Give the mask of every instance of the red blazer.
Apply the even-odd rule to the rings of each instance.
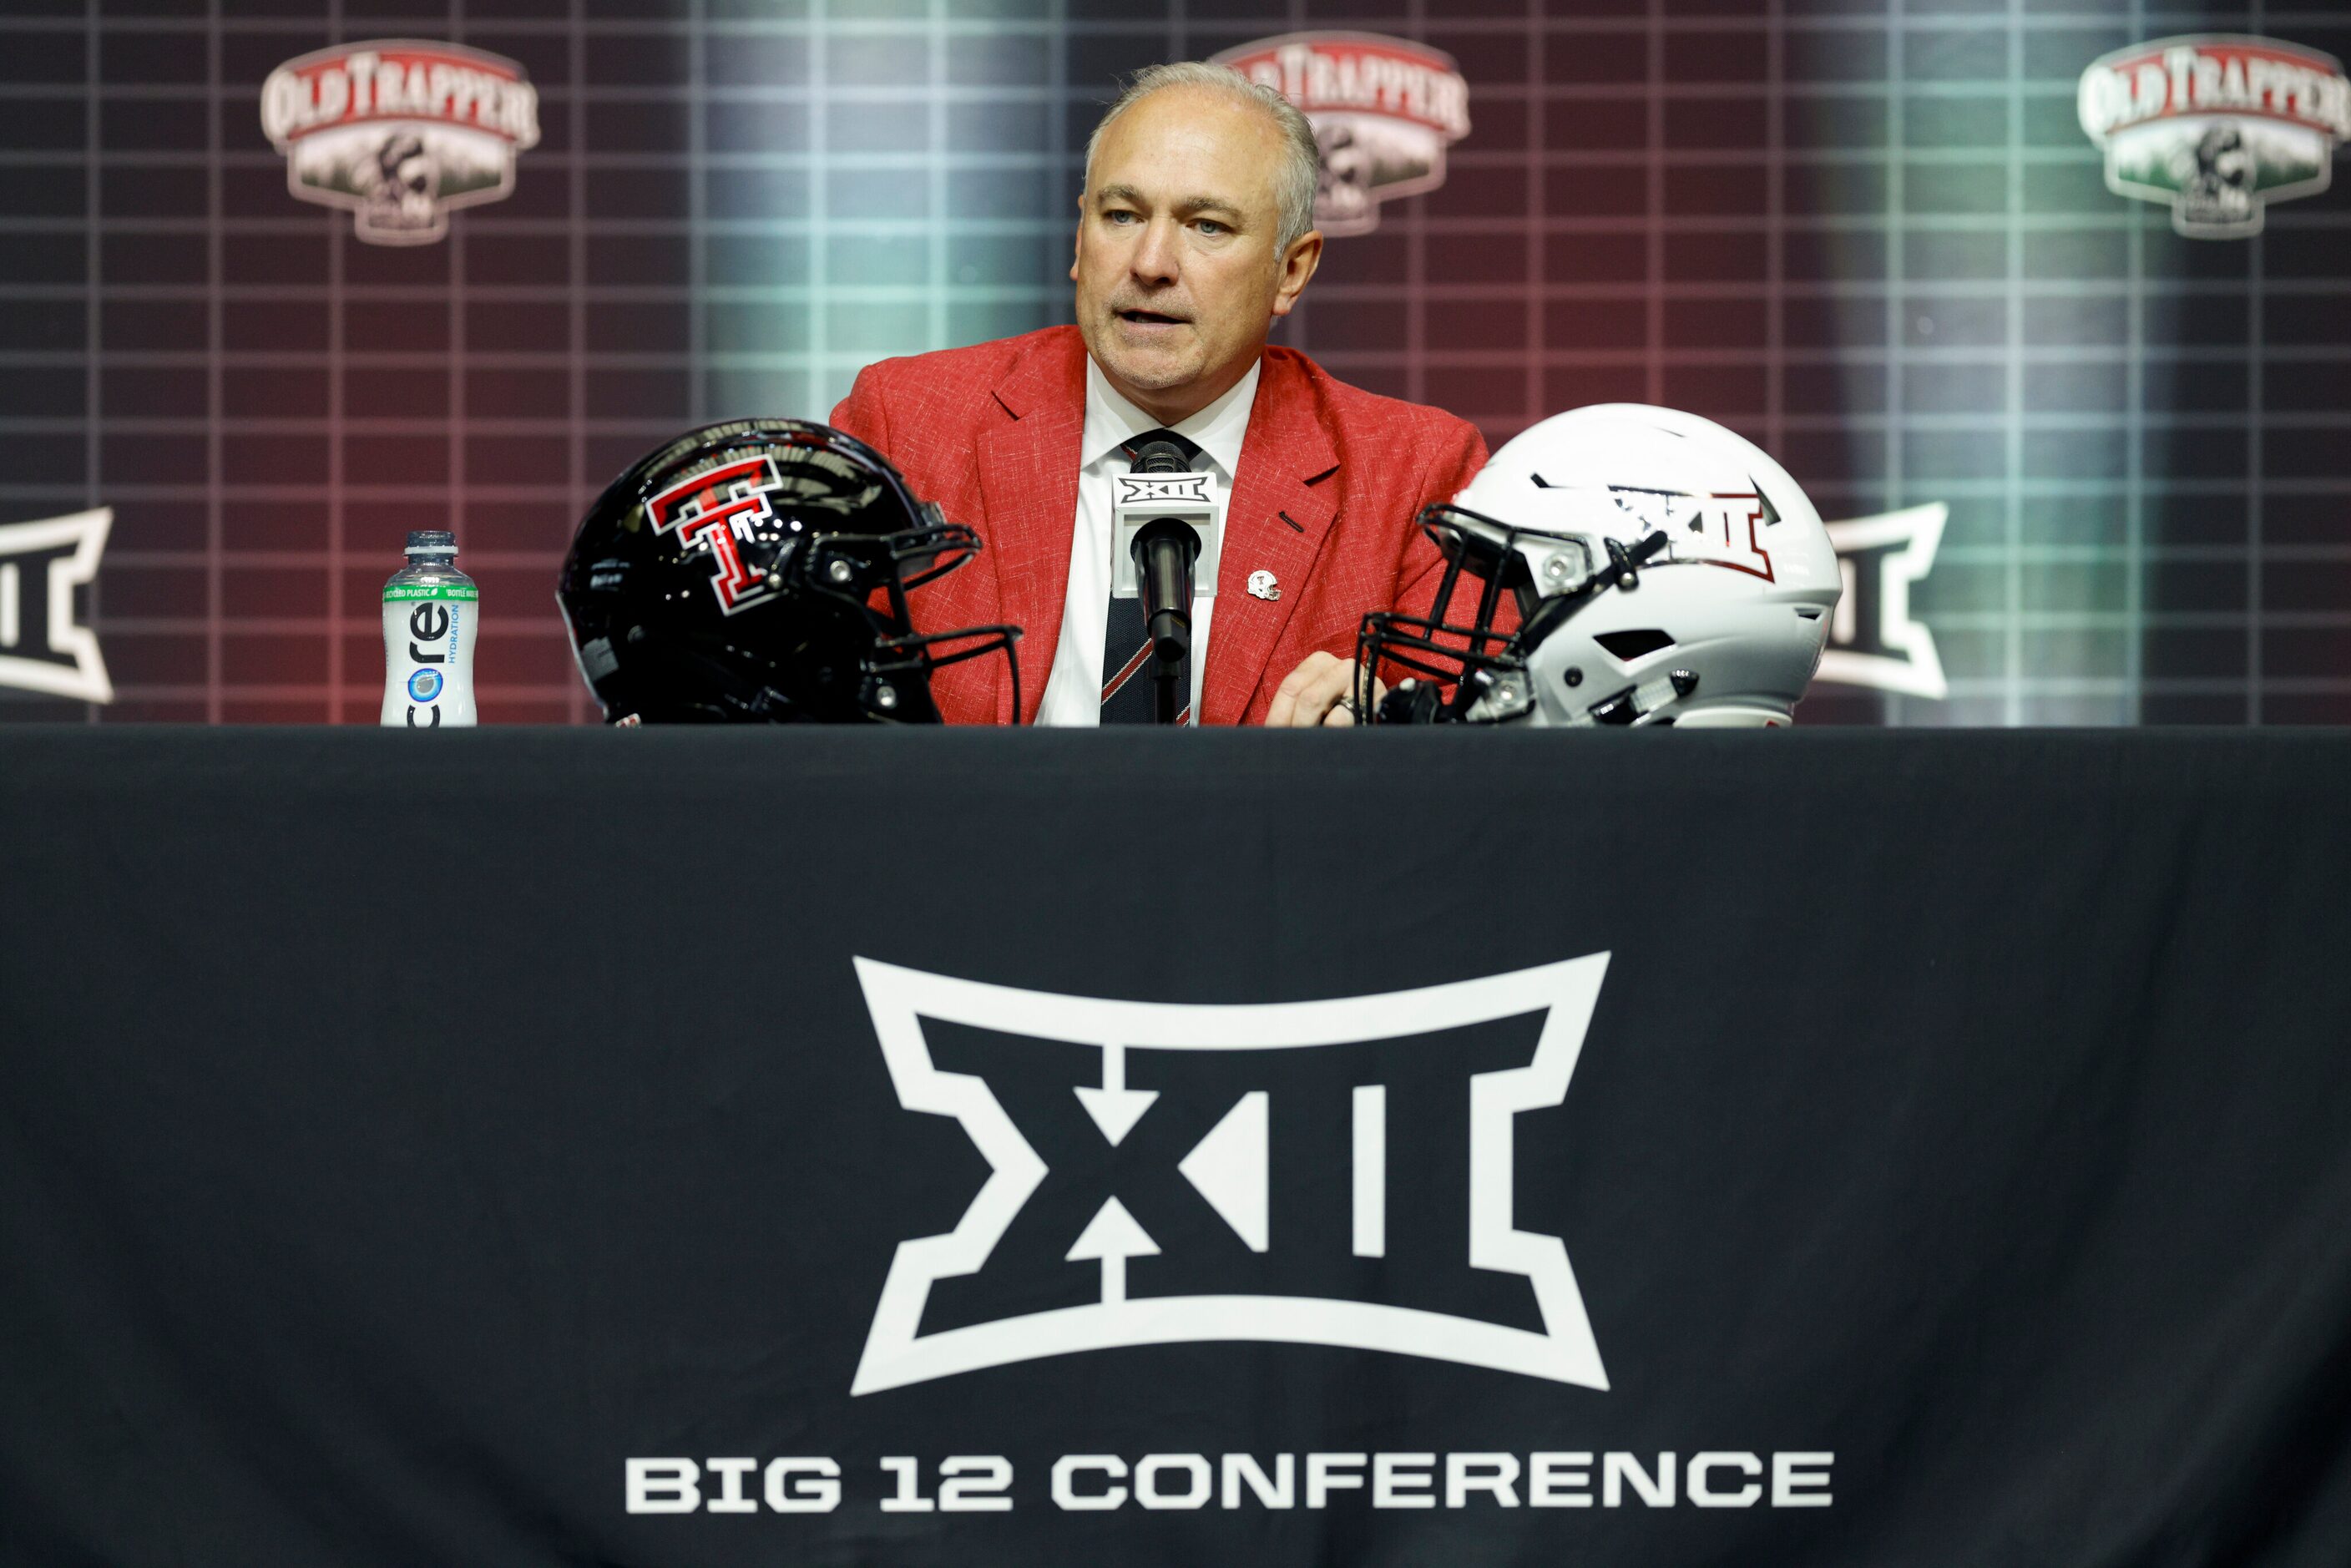
[[[1302,353],[1268,349],[1229,501],[1201,696],[1202,723],[1261,722],[1280,682],[1315,649],[1352,659],[1363,614],[1393,608],[1426,612],[1443,560],[1413,521],[1423,504],[1453,497],[1486,461],[1486,447],[1473,425],[1436,409],[1374,395],[1337,382]],[[966,348],[881,361],[863,370],[831,423],[888,455],[917,495],[980,533],[986,547],[977,558],[914,595],[920,630],[993,622],[1019,624],[1020,723],[1034,720],[1054,658],[1063,614],[1082,444],[1086,352],[1077,329],[1065,326]],[[1017,722],[1000,658],[949,665],[934,678],[934,694],[948,723]],[[1274,573],[1280,599],[1253,598],[1244,585],[1259,569]]]

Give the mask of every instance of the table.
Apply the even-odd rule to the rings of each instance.
[[[0,731],[0,1557],[12,1562],[444,1563],[2329,1563],[2351,1561],[2351,737],[2323,733],[1107,733],[208,730]]]

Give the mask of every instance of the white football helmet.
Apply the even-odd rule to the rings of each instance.
[[[1429,616],[1367,615],[1359,638],[1357,709],[1382,722],[1524,723],[1540,726],[1784,727],[1817,668],[1841,590],[1840,565],[1817,511],[1784,469],[1753,444],[1703,417],[1648,405],[1607,403],[1545,419],[1506,444],[1452,503],[1428,506],[1419,520],[1448,563]],[[1466,577],[1477,584],[1474,612],[1454,611]],[[1394,689],[1374,706],[1374,678]],[[1517,624],[1500,612],[1507,593]]]

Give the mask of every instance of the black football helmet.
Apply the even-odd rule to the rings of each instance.
[[[976,534],[914,497],[889,461],[858,440],[821,424],[782,418],[720,423],[683,435],[647,455],[608,487],[580,522],[557,590],[578,664],[611,722],[939,722],[928,680],[936,666],[1002,652],[1011,670],[1018,712],[1018,668],[1009,653],[1019,629],[994,624],[919,634],[909,618],[907,592],[965,563],[982,548]]]

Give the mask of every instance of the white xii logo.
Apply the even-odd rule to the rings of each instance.
[[[113,519],[108,507],[57,517],[0,526],[0,685],[100,705],[113,701],[113,690],[94,630],[75,621],[74,590],[94,581]]]
[[[1447,1361],[1604,1390],[1607,1379],[1562,1239],[1515,1228],[1513,1148],[1518,1114],[1562,1105],[1609,962],[1604,953],[1498,976],[1383,995],[1271,1005],[1159,1004],[1065,996],[951,978],[859,957],[855,965],[896,1094],[906,1110],[955,1118],[990,1170],[953,1230],[898,1244],[851,1389],[858,1396],[1001,1364],[1081,1351],[1192,1342],[1262,1342],[1353,1348]],[[1347,1249],[1388,1275],[1416,1270],[1391,1245],[1391,1116],[1442,1133],[1395,1141],[1399,1162],[1460,1146],[1460,1128],[1442,1124],[1466,1100],[1466,1214],[1409,1212],[1434,1268],[1531,1292],[1536,1328],[1418,1305],[1302,1291],[1293,1277],[1282,1292],[1136,1293],[1128,1266],[1162,1249],[1115,1192],[1074,1194],[1092,1220],[1050,1238],[1053,1260],[1098,1268],[1099,1299],[924,1330],[935,1287],[980,1273],[1053,1171],[986,1075],[944,1068],[925,1023],[961,1028],[963,1058],[1007,1035],[1087,1061],[1093,1082],[1069,1085],[1100,1142],[1115,1154],[1168,1091],[1138,1083],[1190,1084],[1199,1119],[1217,1118],[1174,1166],[1183,1184],[1221,1218],[1234,1256],[1262,1266],[1307,1243]],[[1345,1154],[1296,1185],[1345,1196],[1349,1223],[1282,1230],[1271,1177],[1284,1167],[1273,1128],[1300,1125],[1284,1102],[1343,1096]],[[1459,1030],[1540,1018],[1540,1035],[1505,1067],[1453,1050]],[[1366,1082],[1371,1051],[1398,1082]],[[1028,1106],[1069,1108],[1066,1087]],[[1186,1069],[1229,1067],[1231,1077],[1186,1077]],[[1276,1088],[1246,1088],[1250,1071],[1265,1072]]]
[[[1134,474],[1118,476],[1116,503],[1121,507],[1184,503],[1205,507],[1214,505],[1207,488],[1209,476],[1202,472],[1170,475]]]

